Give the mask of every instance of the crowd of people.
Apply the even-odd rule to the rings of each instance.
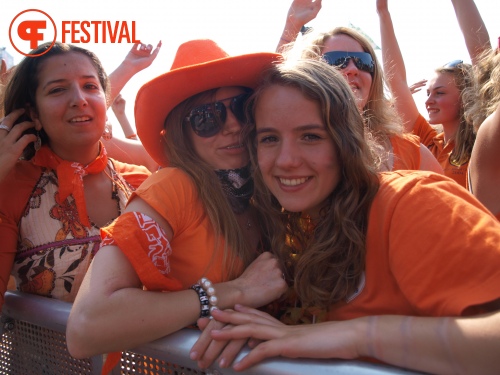
[[[387,0],[375,0],[382,42],[382,62],[378,61],[369,39],[349,26],[305,34],[303,44],[293,42],[321,10],[321,0],[293,0],[276,51],[230,56],[213,40],[191,40],[179,45],[171,69],[141,86],[135,99],[135,129],[126,117],[120,92],[130,78],[153,63],[162,45],[135,44],[120,66],[108,76],[94,52],[66,43],[42,44],[10,71],[2,71],[0,137],[0,309],[11,276],[18,290],[73,303],[66,332],[69,353],[78,359],[106,353],[105,374],[119,362],[120,352],[157,339],[190,325],[202,331],[190,354],[202,370],[214,365],[243,370],[269,357],[361,359],[434,374],[497,374],[500,370],[500,199],[500,46],[492,48],[486,27],[473,0],[451,0],[472,64],[457,59],[438,66],[430,80],[409,85]],[[427,117],[419,113],[412,94],[427,84]],[[105,112],[113,109],[127,139],[114,138]],[[233,362],[244,345],[252,349],[238,364]]]

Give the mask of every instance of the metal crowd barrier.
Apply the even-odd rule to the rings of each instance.
[[[70,303],[18,292],[6,292],[2,315],[2,340],[0,346],[0,375],[63,375],[100,374],[103,361],[101,355],[79,361],[70,356],[66,347],[65,332],[67,320],[71,307]],[[238,373],[230,369],[221,369],[217,367],[205,372],[198,369],[196,363],[189,358],[189,351],[199,335],[198,330],[184,329],[171,335],[123,353],[121,362],[113,371],[114,375],[142,374],[153,375],[168,374],[172,375],[213,374],[231,375],[240,374],[298,375],[309,374],[332,374],[341,375],[348,374],[373,375],[418,374],[398,368],[356,361],[291,359],[279,358],[268,360],[242,373]],[[240,358],[248,351],[242,351]]]

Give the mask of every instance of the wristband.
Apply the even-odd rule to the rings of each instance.
[[[217,309],[218,298],[216,296],[216,291],[212,284],[212,283],[208,278],[204,277],[203,277],[195,285],[199,285],[207,296],[208,298],[208,314],[209,318],[212,318],[211,314],[213,310]],[[202,313],[203,311],[203,304],[202,306]],[[200,304],[201,302],[201,297],[200,299]]]
[[[196,291],[199,297],[200,303],[200,318],[208,317],[210,316],[210,312],[209,299],[206,293],[203,289],[199,284],[195,284],[190,287],[190,288]]]

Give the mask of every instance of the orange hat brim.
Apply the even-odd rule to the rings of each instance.
[[[165,119],[172,109],[185,100],[194,95],[210,89],[228,86],[242,86],[255,89],[263,71],[274,63],[282,59],[281,55],[274,53],[255,53],[244,55],[227,57],[195,65],[174,69],[157,77],[143,85],[138,92],[135,103],[135,118],[137,133],[143,145],[152,158],[161,166],[168,166],[168,160],[165,150],[165,144],[161,132],[164,128]]]

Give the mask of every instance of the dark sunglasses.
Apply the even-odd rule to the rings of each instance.
[[[227,110],[224,101],[230,101],[229,108],[238,121],[242,124],[245,122],[245,114],[244,110],[245,104],[252,92],[246,92],[236,96],[211,103],[199,106],[190,111],[184,120],[190,122],[192,129],[196,135],[206,138],[214,136],[221,131],[226,120],[227,116]]]
[[[332,66],[335,66],[341,69],[345,69],[348,65],[350,60],[352,59],[357,69],[371,73],[373,73],[375,69],[375,65],[372,57],[369,53],[365,52],[359,52],[337,51],[332,51],[330,52],[326,52],[322,57],[325,62]]]

